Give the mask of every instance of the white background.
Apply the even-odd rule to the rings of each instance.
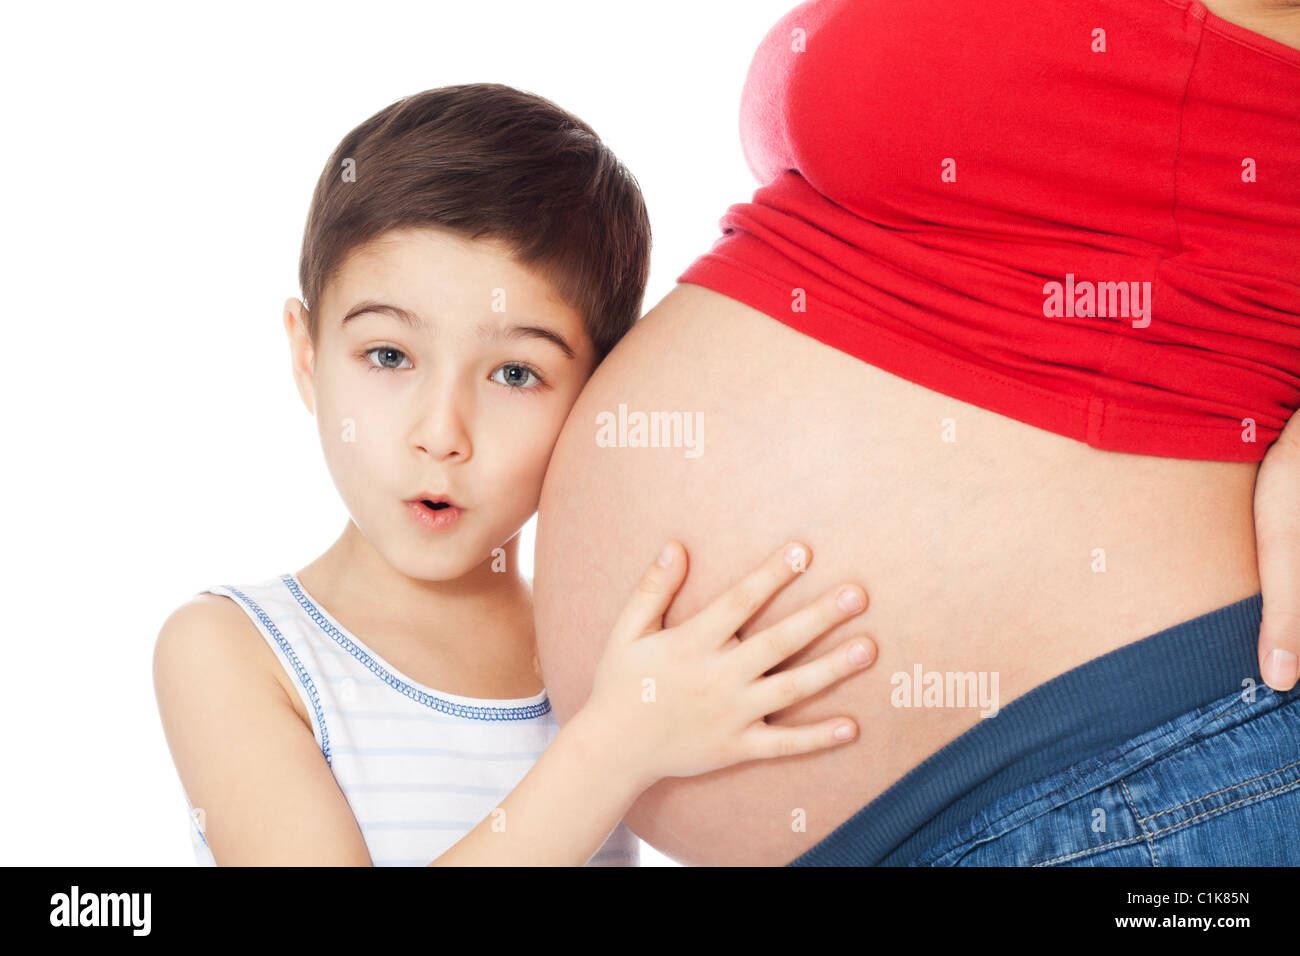
[[[762,37],[796,0],[658,0],[654,3],[427,0],[419,3],[222,3],[202,12],[181,4],[24,4],[7,7],[0,45],[3,307],[4,529],[3,784],[0,788],[0,865],[193,865],[184,800],[156,712],[150,661],[158,628],[173,608],[210,585],[258,580],[306,565],[335,539],[348,519],[323,464],[313,422],[293,389],[279,309],[296,288],[297,258],[311,191],[328,156],[343,134],[393,100],[429,88],[463,82],[503,82],[547,97],[589,122],[636,175],[650,209],[655,241],[646,309],[667,293],[684,267],[711,244],[727,205],[747,200],[755,187],[739,149],[738,103],[749,60]],[[532,521],[521,546],[531,576]],[[646,846],[646,863],[666,862]]]

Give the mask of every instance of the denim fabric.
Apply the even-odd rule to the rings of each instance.
[[[1092,660],[1030,690],[926,759],[790,865],[1300,865],[1300,686],[1282,695],[1261,684],[1256,655],[1263,595],[1257,594],[1178,624]]]
[[[915,866],[1194,866],[1207,865],[1300,866],[1300,690],[1279,693],[1261,684],[1250,692],[1231,695],[1191,711],[1111,750],[1024,786],[985,809],[908,863]]]

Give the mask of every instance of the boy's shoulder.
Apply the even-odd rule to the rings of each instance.
[[[246,638],[257,634],[255,625],[234,601],[220,594],[204,592],[195,595],[175,609],[162,624],[155,646],[155,652],[163,651],[173,654],[227,654],[239,651],[253,643]]]
[[[287,676],[258,628],[236,601],[224,595],[207,592],[195,595],[172,611],[162,625],[154,644],[153,667],[155,688],[160,700],[171,690],[185,692],[195,684],[218,682],[225,686],[211,689],[220,693],[245,692],[249,688],[266,685],[267,677],[274,679],[289,702],[306,722],[307,716],[301,702],[288,684]]]

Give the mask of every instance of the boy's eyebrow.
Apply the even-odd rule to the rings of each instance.
[[[341,325],[345,325],[348,321],[357,316],[369,312],[387,314],[409,325],[414,329],[421,330],[425,329],[425,324],[419,316],[400,307],[372,300],[365,300],[354,306],[342,319]]]
[[[576,358],[574,350],[556,331],[540,326],[514,325],[504,328],[490,322],[484,322],[479,325],[476,330],[480,340],[503,338],[540,338],[551,342],[563,351],[566,357],[570,359]],[[386,314],[393,317],[417,330],[424,330],[426,325],[420,316],[398,306],[367,299],[353,307],[343,318],[341,324],[346,324],[350,319],[367,312]]]
[[[489,322],[483,322],[477,328],[478,337],[482,340],[502,338],[539,338],[552,342],[563,351],[566,357],[572,360],[575,356],[574,351],[560,335],[552,330],[541,326],[533,326],[515,325],[504,328]]]

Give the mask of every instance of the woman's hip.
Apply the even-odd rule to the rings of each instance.
[[[1300,688],[1282,694],[1259,684],[1186,713],[1107,752],[1022,787],[938,841],[910,865],[1119,866],[1300,866]]]
[[[932,755],[791,865],[1170,865],[1300,862],[1300,850],[1282,845],[1300,826],[1300,687],[1281,695],[1258,681],[1257,640],[1263,598],[1257,593],[1086,662],[1027,692]]]

